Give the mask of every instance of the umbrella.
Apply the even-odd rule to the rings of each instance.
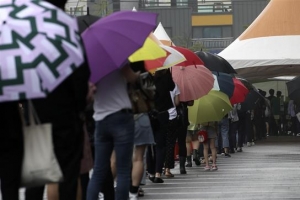
[[[100,19],[100,17],[92,15],[88,15],[90,14],[86,15],[85,15],[77,17],[78,24],[79,28],[79,32],[81,33],[91,26],[94,23]]]
[[[26,1],[0,1],[0,31],[1,35],[0,40],[0,70],[1,74],[0,81],[0,102],[46,97],[52,91],[62,82],[78,67],[82,64],[84,60],[80,37],[78,34],[78,27],[76,19],[66,14],[60,9],[44,1],[36,0],[28,0]]]
[[[199,65],[198,65],[194,67],[188,67],[176,66],[171,68],[172,76],[174,81],[178,86],[180,90],[180,94],[179,97],[180,101],[186,101],[195,100],[207,94],[213,88],[214,80],[212,74],[208,69],[203,66]]]
[[[159,46],[156,42],[148,37],[145,42],[143,46],[132,54],[128,58],[130,62],[134,62],[148,60],[154,60],[158,58],[165,57],[166,57],[167,54],[165,50]]]
[[[216,77],[219,86],[219,90],[224,93],[228,95],[228,96],[230,99],[233,95],[234,89],[234,85],[233,80],[231,75],[225,73],[219,72],[213,72],[213,73]]]
[[[189,117],[189,121],[194,122],[192,123],[196,124],[213,121],[220,121],[228,112],[232,110],[232,108],[231,104],[227,95],[222,92],[213,90],[211,90],[208,94],[195,101],[193,106],[189,107],[188,108]]]
[[[300,100],[300,77],[297,77],[293,79],[292,80],[287,82],[286,85],[287,85],[288,95],[290,99],[295,100]]]
[[[241,81],[236,78],[233,78],[234,88],[233,96],[230,98],[230,102],[231,102],[233,106],[233,104],[242,103],[245,99],[249,91],[244,85]]]
[[[266,102],[266,99],[256,90],[249,90],[249,92],[246,97],[244,101],[241,104],[241,109],[239,110],[243,111],[252,110],[259,101],[263,101]]]
[[[188,49],[187,48],[179,47],[172,46],[172,48],[176,50],[182,54],[183,54],[186,59],[184,62],[177,64],[175,65],[178,66],[185,66],[185,67],[189,66],[204,65],[204,63],[195,53]]]
[[[167,51],[167,56],[162,58],[154,59],[156,60],[146,60],[145,63],[145,67],[147,71],[151,72],[155,72],[156,70],[160,70],[169,68],[177,64],[181,63],[186,60],[186,59],[183,54],[182,54],[173,48],[165,45],[161,45],[162,48]]]
[[[195,52],[200,59],[205,63],[205,67],[206,67],[212,71],[222,72],[225,73],[232,74],[236,74],[236,72],[230,64],[223,58],[215,54],[213,54],[206,52],[198,51],[196,52]]]
[[[146,39],[150,33],[156,26],[156,22],[157,14],[145,12],[120,11],[109,15],[109,16],[102,18],[93,24],[83,32],[82,36],[85,46],[88,60],[91,71],[91,82],[95,83],[111,72],[124,66],[128,61],[128,57],[137,50],[142,47]]]

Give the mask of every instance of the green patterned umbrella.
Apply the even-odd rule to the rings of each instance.
[[[84,62],[83,53],[76,19],[68,15],[61,10],[50,4],[45,1],[37,0],[0,0],[0,96],[0,102],[46,97],[52,91],[62,82],[78,67]]]

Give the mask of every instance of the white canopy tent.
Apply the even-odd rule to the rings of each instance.
[[[293,75],[300,75],[300,24],[298,20],[300,17],[299,7],[300,9],[300,0],[271,0],[267,6],[251,25],[230,45],[219,54],[229,62],[237,72],[239,76],[243,77],[251,81],[258,80],[264,80],[271,77]]]

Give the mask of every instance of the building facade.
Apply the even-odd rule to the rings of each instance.
[[[134,6],[137,10],[158,13],[158,22],[161,22],[166,31],[175,43],[180,46],[184,46],[196,50],[206,50],[214,53],[218,53],[228,46],[232,42],[248,27],[268,4],[269,0],[84,0],[70,0],[67,5],[67,11],[73,15],[86,15],[89,9],[89,13],[98,16],[105,16],[113,12],[121,10],[131,10]]]

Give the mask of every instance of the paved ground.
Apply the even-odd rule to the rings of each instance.
[[[165,183],[161,184],[154,184],[148,181],[146,186],[144,186],[145,194],[140,200],[159,200],[166,199],[179,200],[183,199],[196,200],[211,200],[215,199],[228,200],[237,200],[280,199],[300,199],[300,137],[270,137],[266,140],[258,142],[252,147],[244,147],[244,152],[232,154],[231,158],[218,157],[218,163],[219,171],[207,172],[203,171],[203,166],[190,168],[187,175],[179,175],[178,169],[174,169],[175,178],[169,179],[165,179]]]
[[[144,200],[153,199],[153,200],[164,199],[180,200],[182,199],[199,200],[203,199],[208,200],[216,199],[229,200],[286,199],[300,199],[300,137],[270,137],[266,140],[259,142],[253,147],[244,147],[244,152],[232,154],[232,158],[225,158],[219,155],[217,160],[219,169],[218,171],[208,172],[203,171],[203,166],[190,168],[187,175],[179,175],[179,171],[175,169],[175,178],[169,179],[165,179],[165,183],[161,184],[155,184],[148,182],[144,188],[146,197],[140,198]]]

